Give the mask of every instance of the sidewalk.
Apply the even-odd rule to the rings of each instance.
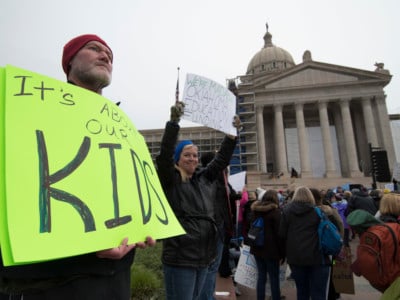
[[[217,275],[217,284],[216,291],[222,291],[229,292],[229,296],[216,296],[216,299],[221,300],[249,300],[256,299],[256,290],[248,288],[244,286],[238,285],[241,295],[236,297],[234,288],[232,278],[222,278]],[[379,300],[382,294],[372,287],[371,287],[367,280],[362,277],[358,277],[353,275],[355,287],[355,295],[345,294],[341,294],[341,300]],[[296,290],[294,281],[286,281],[282,287],[282,295],[286,295],[286,300],[296,300]],[[356,248],[359,241],[357,237],[356,239],[350,242],[350,245],[352,250],[353,258],[356,254]],[[288,273],[290,272],[288,268]],[[266,296],[266,300],[268,299]]]

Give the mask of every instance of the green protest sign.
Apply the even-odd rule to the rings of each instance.
[[[4,115],[1,133],[1,153],[0,170],[2,174],[0,208],[4,208],[3,216],[7,219],[1,223],[1,247],[4,263],[10,265],[58,258],[86,253],[118,246],[124,237],[129,237],[129,243],[143,241],[149,235],[157,239],[183,234],[183,230],[169,206],[160,184],[143,136],[139,133],[126,115],[117,105],[98,94],[45,76],[11,66],[2,69],[0,88],[2,92],[0,114]]]
[[[5,88],[4,69],[0,67],[0,174],[4,174],[4,119],[5,121],[4,112],[4,101],[3,101],[5,93]],[[0,175],[0,228],[6,226],[6,210],[4,201],[1,201],[1,199],[5,199],[5,177]],[[6,232],[0,231],[0,248],[2,247],[3,243],[8,241],[8,237]]]

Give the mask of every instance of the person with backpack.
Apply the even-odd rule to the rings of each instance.
[[[256,201],[261,201],[262,198],[266,191],[267,190],[260,188],[262,187],[258,187],[255,191],[250,193],[248,202],[245,205],[243,215],[242,233],[243,235],[243,243],[249,246],[252,242],[248,237],[248,233],[254,220],[254,213],[251,208],[252,204]]]
[[[379,209],[381,214],[378,219],[369,213],[362,210],[357,210],[351,213],[347,218],[348,223],[360,234],[360,241],[357,250],[356,260],[352,263],[352,269],[355,275],[365,277],[374,288],[384,293],[400,275],[400,194],[396,193],[390,193],[383,196],[381,200]]]
[[[291,275],[295,282],[296,286],[297,299],[300,300],[325,300],[327,296],[327,291],[331,262],[329,256],[324,254],[320,249],[318,230],[320,219],[315,209],[315,200],[313,195],[309,188],[305,186],[300,186],[295,189],[292,201],[283,208],[281,218],[279,232],[279,236],[285,240],[286,258],[291,270]]]
[[[335,196],[331,197],[332,201],[328,201],[325,203],[332,203],[331,205],[327,204],[323,204],[322,196],[319,190],[315,188],[310,188],[315,200],[316,206],[320,208],[328,218],[337,228],[342,238],[344,234],[344,225],[339,212],[335,208],[334,204],[335,202],[334,197]],[[327,300],[333,300],[340,299],[340,293],[336,292],[333,282],[332,268],[331,266],[331,271],[329,281],[328,295]]]
[[[277,191],[273,190],[268,190],[263,195],[261,201],[256,201],[251,205],[251,209],[254,213],[253,222],[260,217],[264,226],[260,232],[263,242],[259,245],[250,245],[250,253],[254,255],[257,267],[258,276],[256,288],[257,294],[257,300],[265,300],[265,288],[267,280],[267,272],[270,283],[272,300],[277,300],[281,299],[280,288],[280,264],[284,262],[285,256],[285,243],[283,239],[278,236],[281,213],[279,207],[279,201]]]

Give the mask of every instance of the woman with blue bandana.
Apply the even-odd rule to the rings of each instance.
[[[216,184],[217,176],[228,166],[236,144],[236,136],[229,136],[225,137],[218,152],[213,160],[204,168],[198,168],[199,160],[198,147],[189,140],[183,140],[176,146],[180,127],[178,123],[184,107],[183,103],[178,102],[171,109],[171,120],[167,122],[161,144],[160,153],[156,160],[159,178],[169,203],[180,223],[187,234],[165,239],[163,243],[162,259],[167,300],[183,300],[198,299],[204,285],[209,265],[215,260],[218,236],[218,231],[216,226],[214,204],[216,197]],[[236,122],[234,126],[238,128],[240,121]]]

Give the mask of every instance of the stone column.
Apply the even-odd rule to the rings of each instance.
[[[345,175],[346,177],[349,172],[348,171],[348,164],[346,151],[345,140],[345,136],[343,126],[342,117],[341,117],[339,101],[338,101],[332,105],[332,110],[333,114],[332,114],[336,137],[337,137],[337,145],[339,157],[339,163],[340,167],[336,166],[337,167],[339,176],[342,176],[342,174],[347,174]],[[332,142],[333,144],[333,139]],[[340,173],[339,171],[340,168]]]
[[[372,147],[378,147],[378,140],[375,126],[374,119],[371,106],[371,102],[370,98],[363,98],[362,101],[363,116],[364,118],[365,126],[367,137],[367,143],[371,143]]]
[[[386,105],[385,95],[380,95],[375,97],[376,101],[377,111],[377,115],[378,115],[381,134],[382,135],[383,147],[387,152],[388,161],[390,170],[392,171],[396,160],[394,147],[393,138],[391,130],[389,117]]]
[[[333,150],[332,140],[330,132],[329,119],[327,111],[327,102],[319,102],[318,104],[320,123],[324,152],[325,162],[325,177],[337,177],[338,175],[337,170],[335,164]]]
[[[276,164],[275,171],[277,174],[282,173],[286,176],[288,172],[287,163],[286,147],[284,130],[283,115],[283,111],[282,113],[283,108],[281,104],[274,104],[274,128],[275,144]]]
[[[262,106],[257,106],[256,109],[256,117],[258,146],[259,164],[259,169],[262,173],[266,173],[267,171],[266,151],[265,142],[264,124],[263,115],[263,111],[264,107]]]
[[[342,118],[345,137],[346,151],[348,162],[349,170],[348,168],[349,173],[349,177],[357,177],[362,175],[359,169],[358,164],[358,158],[357,156],[355,140],[353,128],[350,111],[349,104],[350,99],[340,99],[340,105]]]
[[[296,115],[296,121],[298,137],[299,148],[300,156],[301,170],[301,174],[300,172],[302,178],[312,177],[311,165],[310,160],[309,142],[308,135],[306,129],[304,117],[303,107],[303,103],[295,103]]]

